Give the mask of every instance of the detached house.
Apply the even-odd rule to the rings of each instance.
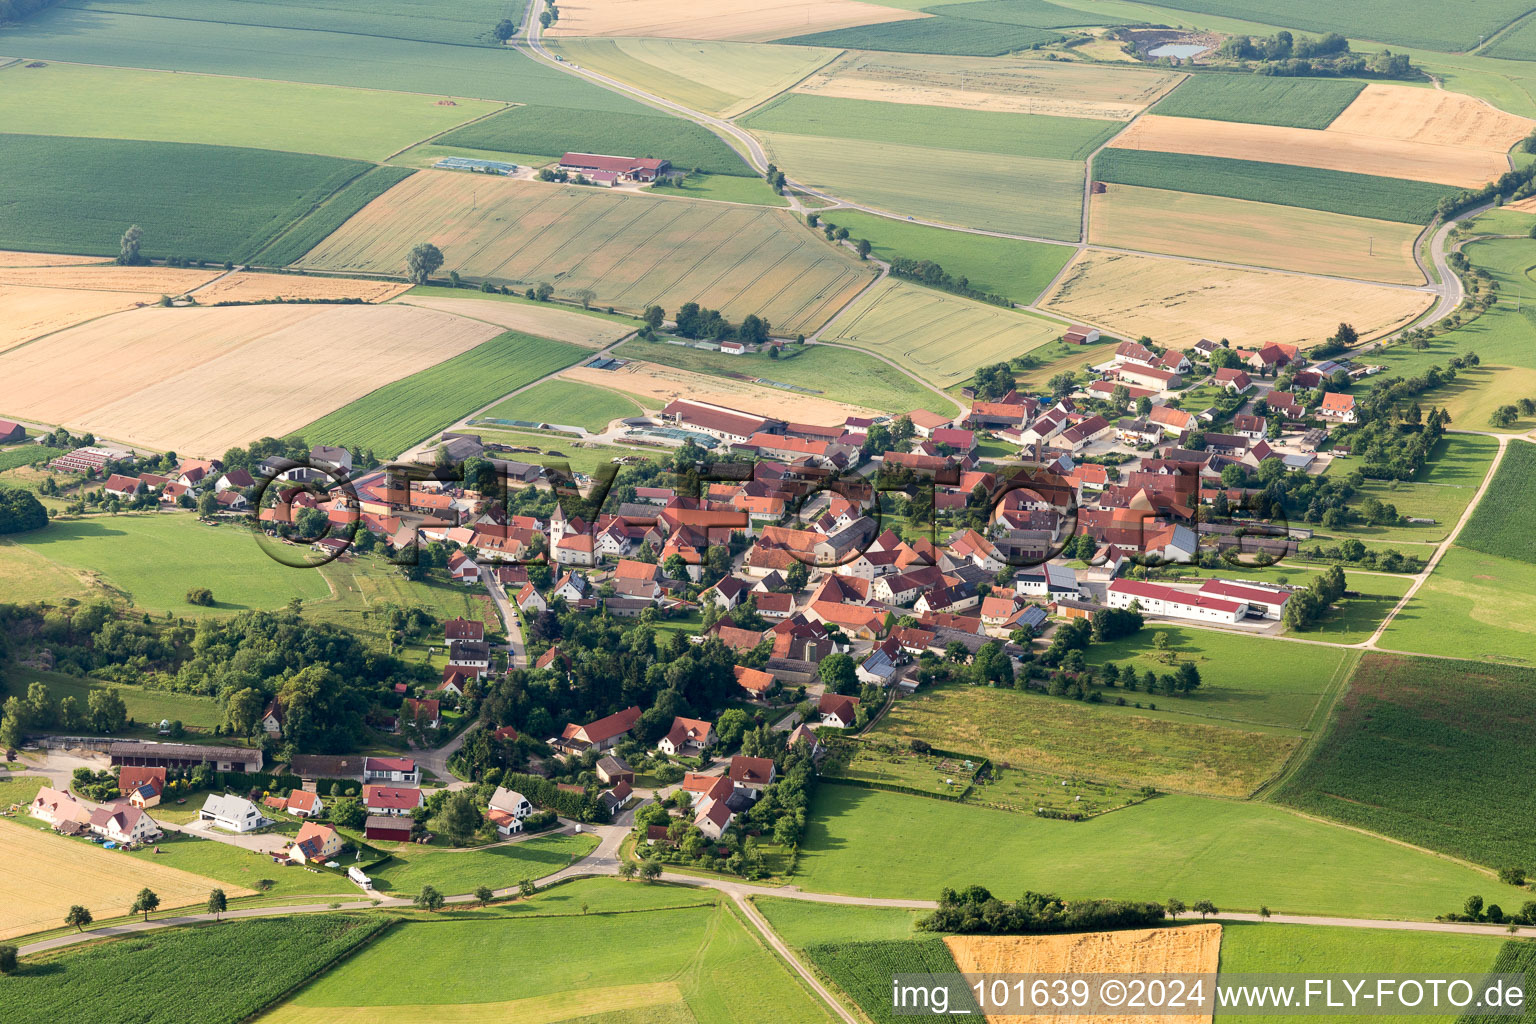
[[[289,852],[289,860],[301,864],[311,862],[325,863],[340,854],[344,842],[335,828],[315,822],[306,822],[301,828]]]
[[[670,756],[701,754],[716,741],[711,722],[675,717],[669,732],[658,741],[657,748]]]
[[[217,827],[237,833],[248,832],[271,823],[250,800],[227,794],[209,794],[199,813],[199,820],[210,821]]]
[[[413,759],[406,757],[365,757],[363,764],[363,779],[365,783],[390,783],[414,787],[420,784],[420,771]]]
[[[856,723],[856,710],[859,702],[858,698],[836,694],[823,694],[818,704],[818,711],[823,725],[841,729],[853,728]]]
[[[135,844],[153,840],[161,834],[161,830],[156,822],[140,808],[120,803],[116,806],[102,807],[91,813],[89,820],[89,828],[94,833],[119,844]]]
[[[410,815],[414,809],[424,805],[424,796],[419,788],[375,785],[364,785],[363,802],[369,815],[402,817]]]
[[[605,750],[610,748],[633,728],[641,716],[641,710],[634,705],[621,711],[585,725],[567,724],[561,736],[552,745],[566,753],[580,754],[592,749]]]
[[[731,758],[727,776],[738,793],[745,793],[755,800],[772,784],[775,778],[775,765],[771,758],[736,756]]]
[[[480,582],[480,567],[467,555],[460,551],[450,556],[447,567],[451,578],[466,585],[471,585]]]
[[[1341,423],[1355,423],[1358,418],[1354,395],[1336,392],[1331,392],[1324,395],[1322,403],[1318,408],[1317,413],[1321,418]]]
[[[503,787],[497,787],[488,804],[487,817],[496,827],[499,834],[506,836],[521,832],[524,826],[523,821],[534,812],[530,801],[520,793]]]

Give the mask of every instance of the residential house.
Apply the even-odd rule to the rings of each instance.
[[[562,598],[571,604],[578,602],[587,597],[591,588],[586,578],[573,572],[568,572],[559,579],[551,590],[552,597]]]
[[[1252,386],[1252,381],[1247,373],[1239,369],[1227,367],[1216,370],[1213,376],[1215,382],[1219,385],[1236,394],[1246,393]]]
[[[73,824],[84,825],[89,821],[92,812],[68,793],[45,786],[41,788],[28,807],[28,812],[31,817],[41,820],[55,827],[68,826]]]
[[[259,723],[263,731],[269,736],[276,738],[282,738],[283,712],[279,699],[274,697],[263,710]]]
[[[724,799],[711,800],[697,815],[694,824],[707,838],[718,840],[729,828],[735,816]]]
[[[448,643],[449,657],[449,667],[465,670],[480,678],[489,674],[491,661],[490,646],[486,642],[465,640]]]
[[[425,803],[423,794],[420,788],[378,785],[365,785],[363,791],[363,805],[370,815],[403,817],[411,815],[411,812]]]
[[[859,702],[858,698],[836,694],[825,694],[819,699],[818,710],[822,724],[835,728],[844,729],[855,727],[856,722],[856,713]]]
[[[118,785],[119,793],[128,798],[134,805],[144,809],[158,805],[166,785],[167,773],[163,766],[125,766],[118,769]]]
[[[406,698],[402,706],[402,717],[407,720],[415,722],[419,728],[437,730],[441,724],[441,707],[439,699],[426,699]]]
[[[524,827],[523,821],[534,812],[534,807],[522,793],[498,786],[489,801],[486,816],[495,826],[499,834],[505,837],[521,832]]]
[[[485,639],[485,625],[483,621],[460,618],[448,619],[444,624],[444,634],[445,642],[451,644],[457,641],[479,642]]]
[[[702,754],[716,739],[711,722],[680,717],[675,717],[669,732],[658,741],[657,749],[670,756],[696,756]]]
[[[1233,432],[1251,442],[1255,442],[1264,439],[1268,428],[1267,417],[1248,414],[1236,414],[1233,419]]]
[[[153,840],[161,834],[161,829],[149,814],[136,806],[119,803],[112,806],[100,807],[91,813],[88,826],[92,832],[118,844],[137,844]]]
[[[641,715],[641,710],[634,705],[621,711],[585,725],[567,723],[561,737],[551,744],[568,753],[580,754],[592,749],[607,750],[634,727]]]
[[[911,412],[909,416],[917,435],[924,438],[932,437],[935,430],[952,426],[954,418],[945,416],[922,409],[918,409]]]
[[[420,785],[421,775],[418,765],[411,757],[378,757],[365,757],[363,764],[363,782],[368,783],[387,783],[415,787]]]
[[[1324,395],[1322,403],[1317,410],[1317,414],[1324,419],[1340,423],[1355,423],[1358,418],[1355,399],[1351,394],[1336,392],[1330,392]]]
[[[775,766],[772,758],[733,756],[730,761],[727,776],[738,793],[745,793],[755,800],[773,783],[775,776]]]
[[[323,814],[325,803],[318,793],[306,790],[296,789],[291,792],[285,803],[285,809],[290,813],[302,818],[310,818]]]
[[[792,750],[803,744],[808,745],[810,756],[815,759],[820,753],[822,748],[814,730],[810,729],[807,724],[801,723],[794,728],[787,740],[787,748]]]
[[[515,599],[518,608],[526,614],[534,615],[547,610],[547,602],[534,585],[530,582],[524,584]]]
[[[306,822],[300,829],[288,854],[290,860],[298,864],[327,862],[339,855],[345,842],[335,828],[316,822]]]
[[[199,813],[199,820],[210,821],[217,827],[236,833],[245,833],[271,823],[250,800],[227,794],[209,794]]]
[[[754,698],[761,698],[766,696],[776,684],[774,676],[767,672],[738,665],[734,667],[736,681]]]
[[[472,585],[479,582],[481,570],[478,564],[462,551],[456,551],[449,557],[447,566],[451,579],[466,585]]]

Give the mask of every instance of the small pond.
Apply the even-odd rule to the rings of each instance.
[[[1148,55],[1153,58],[1169,57],[1183,59],[1195,56],[1211,48],[1207,45],[1191,43],[1164,43],[1148,51]]]

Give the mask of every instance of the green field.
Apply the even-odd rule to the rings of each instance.
[[[954,55],[997,56],[1060,40],[1062,34],[1028,26],[939,16],[927,19],[890,22],[832,30],[784,38],[777,42],[837,48]]]
[[[335,622],[375,640],[380,647],[387,647],[387,625],[373,614],[390,606],[423,608],[440,621],[452,618],[478,619],[486,623],[488,631],[499,631],[502,627],[486,595],[461,585],[434,578],[417,581],[407,580],[382,554],[352,556],[327,563],[316,571],[324,577],[336,595],[335,599],[305,604],[306,617]]]
[[[1365,82],[1353,80],[1268,77],[1230,74],[1195,74],[1187,78],[1153,108],[1155,114],[1317,129],[1325,129],[1363,90]]]
[[[913,142],[933,148],[1065,160],[1082,160],[1120,130],[1121,123],[1107,120],[982,111],[862,100],[790,92],[740,121],[753,130],[882,142]]]
[[[222,706],[213,697],[149,689],[139,686],[115,684],[92,678],[17,666],[13,662],[0,671],[0,697],[14,695],[24,698],[29,684],[36,681],[46,684],[51,698],[56,702],[67,696],[74,698],[79,708],[85,709],[90,692],[114,686],[126,705],[128,716],[141,725],[153,725],[162,720],[179,721],[188,729],[209,732],[224,719]]]
[[[680,118],[661,115],[645,116],[632,111],[610,112],[532,105],[515,107],[449,133],[438,140],[444,145],[503,153],[540,154],[557,157],[569,151],[624,154],[629,156],[667,158],[679,169],[699,168],[705,172],[752,177],[754,173],[726,143],[704,127]]]
[[[1484,52],[1487,56],[1522,61],[1536,61],[1536,32],[1528,20],[1496,40]]]
[[[1338,32],[1352,38],[1374,40],[1447,51],[1463,51],[1476,47],[1480,41],[1530,9],[1522,0],[1487,0],[1474,6],[1450,8],[1420,0],[1404,3],[1387,0],[1358,0],[1345,6],[1325,0],[1291,0],[1282,13],[1263,0],[1163,0],[1159,6],[1185,11],[1245,19],[1263,24],[1278,24],[1312,33]]]
[[[1457,194],[1457,189],[1430,183],[1281,164],[1151,151],[1107,148],[1094,159],[1093,176],[1103,181],[1220,196],[1409,223],[1425,223],[1433,216],[1437,202],[1444,196]]]
[[[1485,553],[1536,564],[1536,533],[1531,530],[1531,500],[1536,491],[1536,445],[1518,440],[1509,443],[1489,488],[1455,542],[1459,545]]]
[[[1133,24],[1134,19],[1107,16],[1101,12],[1090,12],[1071,7],[1065,7],[1042,0],[971,0],[971,2],[945,2],[931,9],[935,13],[955,18],[1043,28],[1097,25]]]
[[[368,168],[364,163],[327,157],[234,147],[16,134],[0,136],[0,178],[8,182],[6,202],[0,206],[0,248],[117,256],[121,234],[132,223],[143,227],[143,253],[148,256],[180,256],[220,261],[245,261],[292,224]]]
[[[615,354],[621,358],[637,359],[727,378],[767,379],[813,390],[829,398],[889,413],[901,413],[923,408],[947,414],[954,408],[898,369],[866,354],[827,346],[807,345],[791,358],[771,359],[759,353],[731,357],[717,352],[637,340],[624,343]]]
[[[260,264],[268,266],[283,266],[296,261],[366,205],[412,174],[411,169],[391,166],[376,166],[369,169],[293,224],[264,247],[256,256]]]
[[[167,834],[158,844],[129,852],[128,856],[214,879],[232,886],[257,889],[257,882],[266,879],[275,883],[263,892],[267,895],[279,897],[335,895],[342,899],[355,898],[358,894],[356,887],[344,877],[329,873],[310,872],[299,866],[274,864],[269,856],[226,843],[205,839]],[[205,794],[192,794],[184,808],[195,812],[205,798]]]
[[[644,409],[633,400],[617,392],[578,382],[557,379],[541,383],[487,410],[485,417],[579,426],[595,432],[605,430],[611,420],[643,415]]]
[[[826,904],[791,898],[755,896],[752,902],[786,943],[799,948],[837,940],[884,940],[916,937],[915,922],[925,912],[891,907]]]
[[[1379,643],[1382,648],[1418,653],[1536,665],[1536,566],[1522,561],[1490,555],[1453,545],[1406,607],[1392,621]]]
[[[195,1005],[198,1024],[239,1024],[394,922],[383,915],[302,914],[289,917],[234,921],[216,925],[180,927],[30,958],[9,984],[0,987],[0,1020],[130,1020],[144,1024],[179,1024],[187,1020],[187,1008]],[[241,977],[240,984],[226,984],[230,977]],[[273,949],[284,948],[284,955],[273,957]]]
[[[582,359],[590,351],[570,344],[509,331],[469,351],[379,389],[327,415],[296,432],[310,443],[358,446],[380,453],[399,453],[510,392]]]
[[[366,160],[379,160],[420,140],[496,110],[498,104],[461,99],[440,107],[433,98],[420,95],[257,80],[51,63],[36,69],[17,64],[0,71],[0,122],[11,132],[204,144],[299,152]],[[221,7],[240,9],[257,4],[227,3]]]
[[[1361,503],[1369,498],[1393,505],[1403,517],[1433,519],[1434,523],[1407,523],[1388,525],[1370,525],[1362,522],[1331,529],[1313,527],[1315,532],[1345,537],[1400,543],[1437,543],[1449,535],[1477,490],[1477,483],[1448,486],[1430,483],[1381,481],[1367,480],[1350,500],[1350,506],[1358,512]],[[1351,464],[1345,461],[1332,471],[1336,473]]]
[[[955,975],[958,970],[953,957],[942,939],[932,935],[914,939],[875,941],[835,941],[806,948],[805,955],[819,972],[828,978],[876,1024],[905,1024],[912,1016],[899,1012],[892,1004],[893,979],[900,975]],[[960,1013],[925,1013],[921,1015],[926,1019],[956,1024],[972,1018]]]
[[[865,238],[871,242],[873,256],[887,261],[896,256],[935,261],[953,276],[965,276],[972,287],[985,293],[998,294],[1019,303],[1032,304],[1071,258],[1073,251],[1064,246],[956,232],[852,210],[830,210],[823,218],[850,230],[852,239]],[[1083,349],[1072,350],[1081,356]]]
[[[789,201],[772,190],[762,178],[734,175],[710,174],[690,174],[674,188],[662,190],[659,194],[668,195],[677,194],[690,198],[707,199],[716,201],[778,207],[789,206]]]
[[[1074,824],[922,797],[825,784],[817,791],[795,881],[805,890],[867,896],[935,899],[941,887],[979,884],[1005,895],[1026,888],[1070,898],[1210,899],[1223,909],[1256,911],[1262,904],[1284,913],[1427,919],[1460,907],[1466,895],[1476,892],[1506,907],[1518,907],[1526,895],[1474,869],[1362,833],[1302,817],[1270,805],[1180,796],[1162,796],[1143,804]]]
[[[1294,807],[1496,868],[1510,866],[1534,867],[1528,837],[1530,816],[1536,811],[1536,798],[1522,781],[1536,768],[1536,749],[1526,741],[1525,726],[1536,711],[1536,674],[1528,669],[1367,653],[1324,736],[1302,768],[1288,779],[1278,798]]]
[[[497,889],[514,887],[525,878],[538,879],[554,873],[591,853],[597,847],[597,838],[589,834],[575,836],[555,834],[482,849],[453,850],[400,844],[392,859],[370,873],[377,891],[395,894],[413,894],[428,884],[447,894],[469,893],[482,884]]]
[[[1424,469],[1417,478],[1417,482],[1454,486],[1479,487],[1487,474],[1498,448],[1498,439],[1484,435],[1449,433],[1442,437],[1431,452]]]

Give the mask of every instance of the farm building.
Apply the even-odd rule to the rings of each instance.
[[[1201,587],[1200,594],[1230,601],[1239,601],[1247,604],[1250,615],[1259,615],[1265,618],[1277,620],[1281,618],[1285,604],[1291,595],[1289,591],[1258,585],[1209,578]]]
[[[1128,608],[1134,603],[1146,614],[1235,625],[1247,615],[1248,607],[1244,601],[1224,599],[1162,585],[1130,580],[1115,580],[1107,589],[1108,606],[1112,608]]]
[[[559,166],[561,170],[581,173],[597,181],[613,182],[619,181],[653,182],[672,168],[668,159],[646,158],[636,158],[623,156],[567,152],[562,156]]]
[[[1067,344],[1078,345],[1090,344],[1100,340],[1101,332],[1097,329],[1084,325],[1072,324],[1063,335],[1063,339]]]
[[[411,819],[376,815],[370,815],[365,822],[365,839],[376,840],[406,842],[410,840],[411,826]]]
[[[216,771],[260,772],[263,762],[261,750],[145,741],[114,741],[109,744],[107,752],[112,766],[140,766],[174,768],[194,768],[206,762]]]
[[[13,421],[0,419],[0,443],[14,443],[24,440],[26,436],[25,429],[19,424]]]

